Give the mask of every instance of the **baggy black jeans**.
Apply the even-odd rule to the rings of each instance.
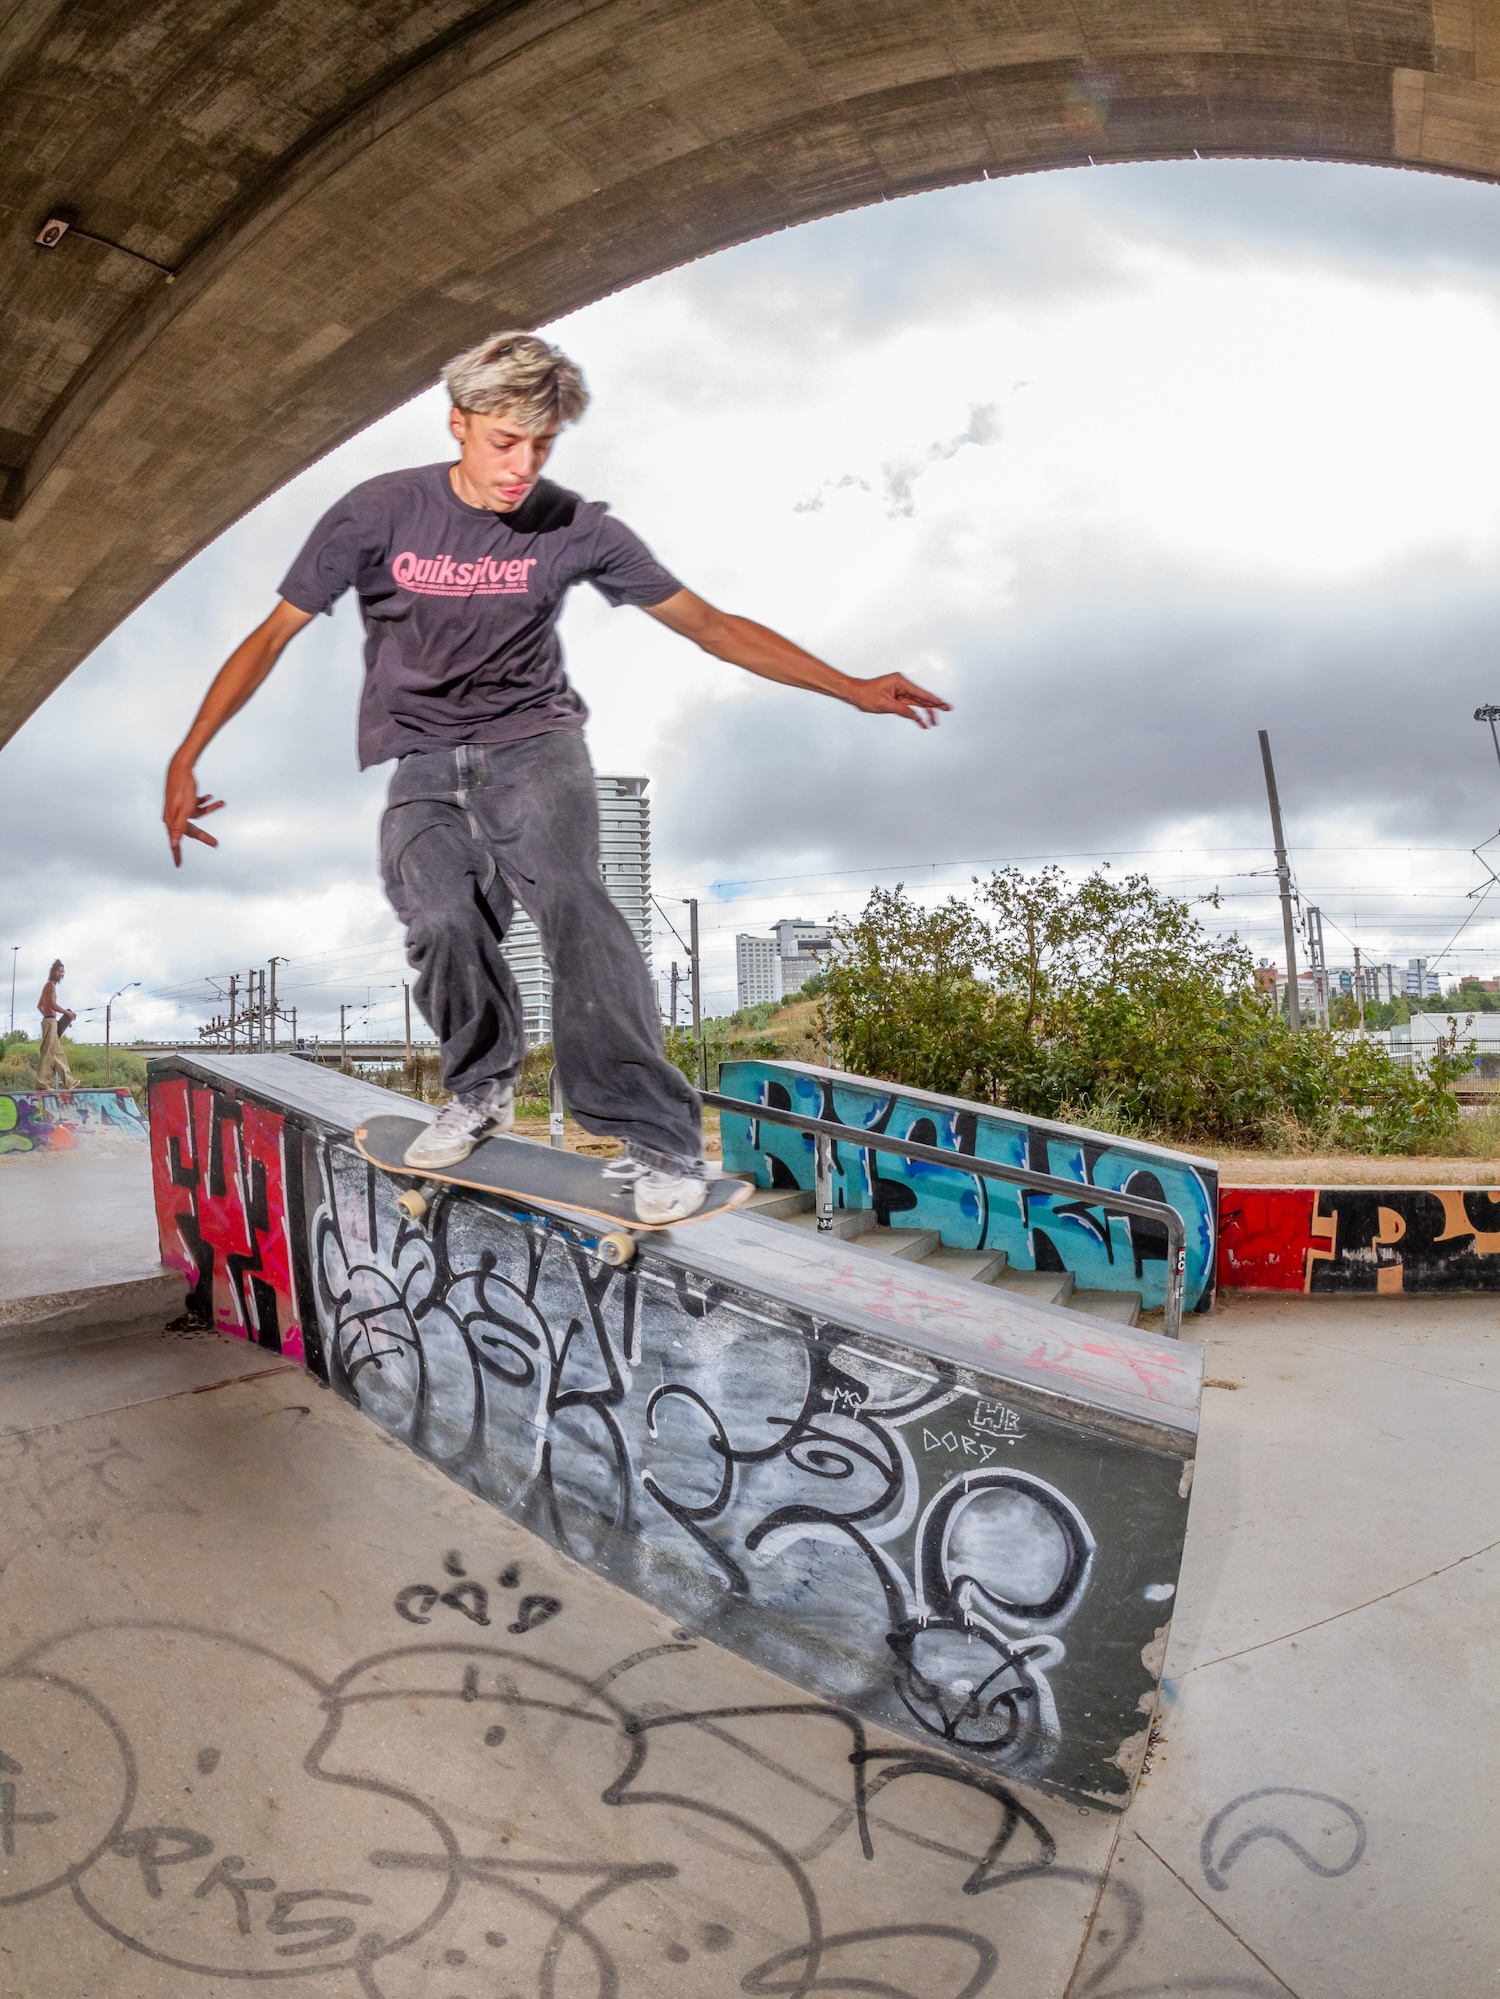
[[[516,1078],[525,1053],[523,1008],[501,945],[519,902],[536,924],[553,976],[554,1053],[567,1106],[586,1131],[627,1141],[648,1164],[670,1165],[701,1160],[700,1106],[695,1090],[664,1054],[657,1002],[639,943],[601,884],[598,808],[592,766],[580,732],[549,732],[506,745],[469,745],[409,753],[396,766],[381,827],[381,864],[387,894],[406,930],[416,1003],[441,1042],[444,1086],[455,1095]]]

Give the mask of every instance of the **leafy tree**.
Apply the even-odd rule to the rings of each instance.
[[[1160,894],[1141,874],[1115,878],[1103,870],[1076,884],[1055,867],[1029,877],[1010,867],[977,884],[975,897],[923,909],[898,888],[874,892],[859,918],[835,923],[837,950],[826,974],[825,1015],[846,1067],[906,1084],[1008,1105],[1037,1115],[1103,1120],[1113,1129],[1162,1132],[1201,1142],[1261,1141],[1295,1125],[1304,1138],[1366,1150],[1412,1149],[1444,1142],[1458,1119],[1450,1084],[1473,1059],[1451,1034],[1425,1073],[1401,1069],[1378,1044],[1314,1028],[1293,1032],[1254,982],[1252,959],[1236,938],[1210,935],[1186,902]]]

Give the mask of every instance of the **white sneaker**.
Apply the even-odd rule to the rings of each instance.
[[[512,1085],[492,1084],[461,1097],[455,1097],[439,1111],[437,1118],[410,1145],[403,1156],[406,1166],[439,1172],[463,1161],[485,1137],[510,1129],[514,1121],[514,1093]]]
[[[708,1179],[700,1172],[647,1168],[634,1181],[634,1201],[637,1220],[643,1223],[658,1225],[686,1219],[697,1212],[705,1203],[709,1189]]]

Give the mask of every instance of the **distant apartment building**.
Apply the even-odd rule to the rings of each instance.
[[[736,959],[738,1006],[742,1008],[768,1002],[778,1002],[782,996],[780,947],[776,937],[741,933],[736,936]]]
[[[773,926],[780,962],[781,997],[790,997],[820,970],[833,945],[829,926],[802,919],[781,919]]]
[[[1404,991],[1409,996],[1424,998],[1440,994],[1442,990],[1442,981],[1438,974],[1428,971],[1426,959],[1421,958],[1408,959],[1404,983]]]
[[[649,967],[652,957],[650,850],[650,811],[646,777],[597,775],[595,779],[601,826],[601,879],[612,901],[626,918]],[[520,991],[527,1046],[549,1043],[552,1037],[552,977],[536,927],[526,914],[518,910],[502,949]]]

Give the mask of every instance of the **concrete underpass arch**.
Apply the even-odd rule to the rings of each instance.
[[[12,0],[0,23],[0,743],[110,630],[196,550],[306,464],[425,386],[447,354],[499,323],[541,323],[648,275],[762,232],[883,198],[1021,170],[1126,160],[1254,155],[1409,166],[1500,179],[1500,0],[985,0],[232,0]],[[56,250],[33,244],[44,217],[71,209],[77,226]]]

